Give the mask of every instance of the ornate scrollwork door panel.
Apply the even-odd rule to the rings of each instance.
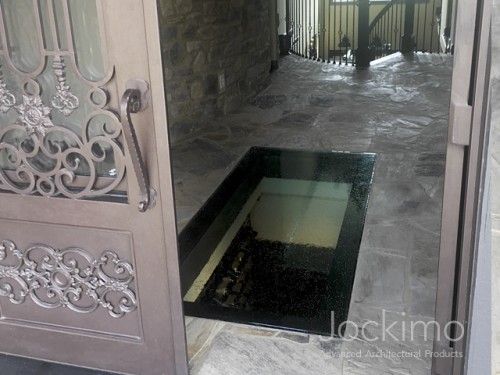
[[[84,333],[92,332],[99,337],[109,337],[140,342],[143,337],[141,323],[135,274],[136,267],[132,247],[132,233],[89,228],[0,220],[0,289],[1,305],[0,318],[5,322],[22,322],[35,328],[56,327],[61,330],[80,331]],[[79,247],[68,247],[67,243],[74,243],[74,238],[78,238]],[[62,233],[55,239],[53,233]],[[118,254],[114,249],[120,249]]]
[[[131,374],[187,374],[185,339],[179,278],[174,209],[156,0],[0,0],[0,352]]]
[[[118,107],[109,101],[117,102],[117,82],[114,65],[108,63],[109,59],[103,47],[107,48],[104,15],[101,1],[49,0],[2,0],[0,4],[0,164],[0,190],[26,195],[32,194],[73,198],[102,198],[111,193],[126,202],[126,189],[123,183],[126,169],[120,122],[116,114]]]

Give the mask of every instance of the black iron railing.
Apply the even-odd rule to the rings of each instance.
[[[316,10],[317,1],[292,0],[290,3],[290,12],[292,36],[292,51],[301,56],[309,58],[317,58],[317,42],[318,32],[320,27],[318,13]]]
[[[369,42],[373,60],[398,51],[407,52],[416,51],[436,53],[441,52],[441,48],[439,40],[439,33],[441,6],[441,0],[418,1],[414,0],[390,0],[377,15],[370,24],[369,29]]]
[[[355,65],[355,51],[357,47],[358,34],[358,13],[357,0],[347,0],[340,2],[331,2],[331,0],[290,0],[289,5],[290,26],[292,43],[292,52],[304,57],[321,61],[350,65]]]
[[[291,51],[306,58],[344,65],[354,65],[367,66],[370,61],[397,51],[408,52],[413,51],[440,52],[439,33],[439,23],[442,0],[391,0],[385,1],[353,0],[287,0],[287,28],[291,42]]]

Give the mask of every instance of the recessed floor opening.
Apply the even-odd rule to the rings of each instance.
[[[375,159],[375,155],[327,152],[316,152],[253,147],[248,152],[181,233],[179,238],[181,258],[181,277],[186,315],[324,334],[338,333],[338,327],[347,317]]]

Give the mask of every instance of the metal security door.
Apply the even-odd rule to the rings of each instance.
[[[187,374],[184,327],[179,282],[175,224],[156,0],[0,0],[0,352],[131,374]]]

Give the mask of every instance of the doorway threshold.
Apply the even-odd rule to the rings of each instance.
[[[375,154],[322,151],[304,151],[285,149],[253,147],[244,156],[229,175],[179,235],[179,247],[181,262],[181,284],[186,315],[325,335],[338,334],[339,325],[347,319],[357,260],[375,162]]]

